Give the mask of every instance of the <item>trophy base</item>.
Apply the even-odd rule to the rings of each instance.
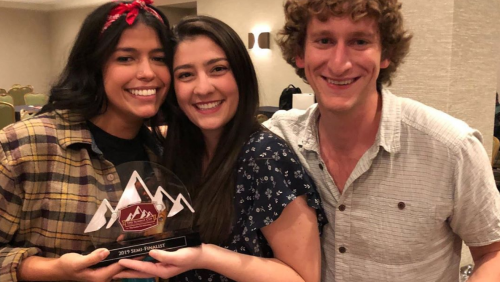
[[[107,266],[117,262],[121,259],[132,258],[148,255],[149,251],[156,249],[163,250],[174,251],[181,248],[197,246],[201,244],[200,236],[198,232],[191,232],[186,234],[180,235],[177,234],[167,238],[163,238],[160,236],[150,236],[132,240],[106,244],[98,247],[106,248],[111,252],[105,259],[90,267],[93,268],[97,268]],[[90,253],[91,252],[87,252],[83,255]]]

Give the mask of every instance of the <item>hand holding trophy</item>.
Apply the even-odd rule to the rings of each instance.
[[[149,162],[129,162],[115,167],[120,181],[111,192],[101,188],[96,188],[95,195],[96,209],[87,220],[88,224],[84,232],[90,234],[93,244],[93,249],[102,248],[107,248],[110,252],[106,259],[93,266],[98,267],[109,265],[121,259],[137,257],[147,255],[150,250],[158,249],[165,250],[175,250],[180,248],[200,245],[201,241],[198,233],[192,230],[193,215],[195,211],[191,205],[190,197],[185,187],[175,175],[162,166]]]

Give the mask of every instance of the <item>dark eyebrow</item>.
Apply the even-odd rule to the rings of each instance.
[[[173,72],[177,72],[175,71],[182,69],[187,69],[192,68],[192,64],[186,64],[178,66],[173,69]]]
[[[220,61],[227,61],[227,58],[221,57],[222,58],[217,58],[211,59],[203,64],[205,66],[211,65],[216,63]],[[191,64],[186,64],[178,66],[173,69],[173,72],[175,72],[180,69],[188,69],[193,67],[193,65]]]
[[[115,52],[121,51],[124,52],[137,52],[137,49],[129,47],[117,47],[115,50]],[[148,53],[153,53],[164,52],[163,48],[157,48],[152,50]]]
[[[212,59],[205,63],[204,64],[205,66],[210,65],[216,63],[220,61],[227,61],[227,58],[222,57],[220,58],[216,58]]]
[[[362,31],[356,31],[349,34],[352,37],[360,37],[372,39],[372,40],[376,38],[376,34],[372,32]],[[310,35],[313,37],[328,36],[332,36],[333,34],[331,31],[327,30],[320,30],[322,31],[315,32]]]
[[[332,33],[328,30],[322,30],[318,32],[314,32],[310,35],[313,37],[324,36],[330,36],[331,34]]]
[[[376,34],[371,32],[359,31],[355,32],[354,31],[351,35],[354,37],[361,37],[365,38],[374,39],[376,38]]]

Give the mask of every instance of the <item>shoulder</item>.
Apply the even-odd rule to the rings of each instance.
[[[289,149],[287,142],[275,133],[265,129],[256,132],[251,135],[248,140],[243,147],[243,153],[251,154],[258,156],[262,153],[269,151],[274,151],[280,149]]]
[[[57,143],[57,118],[55,113],[51,112],[52,113],[46,113],[21,121],[15,123],[6,127],[0,131],[0,137],[1,149],[5,155],[6,158],[12,160],[16,159],[18,160],[25,156],[32,157],[36,153],[47,152],[41,148],[45,147],[49,144]]]
[[[274,133],[267,130],[262,130],[251,135],[249,139],[243,147],[238,160],[238,167],[241,169],[246,167],[251,168],[257,167],[265,163],[269,168],[280,167],[294,167],[301,164],[294,151],[289,147],[288,143],[279,136]]]
[[[56,129],[56,124],[55,115],[52,113],[46,113],[39,116],[37,116],[21,121],[19,121],[6,127],[0,131],[0,140],[3,146],[4,142],[8,143],[14,141],[21,142],[27,140],[32,140],[33,137],[37,135],[53,135]]]
[[[471,139],[477,139],[477,141],[482,142],[482,136],[478,131],[470,127],[467,123],[441,111],[408,98],[401,98],[401,112],[402,126],[406,126],[408,130],[413,130],[418,132],[427,136],[432,140],[438,141],[447,147],[455,147],[460,146],[461,143]]]
[[[294,136],[298,136],[311,124],[311,120],[313,120],[317,113],[317,104],[314,104],[306,110],[291,109],[287,111],[281,110],[276,112],[270,119],[263,123],[264,126],[275,133],[289,141],[293,139]]]

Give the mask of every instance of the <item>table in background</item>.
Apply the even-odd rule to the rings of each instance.
[[[16,121],[19,121],[20,119],[20,114],[21,110],[23,110],[29,113],[35,113],[37,112],[42,108],[38,106],[20,105],[18,106],[14,106],[15,110],[15,115]]]
[[[265,115],[269,118],[271,118],[274,113],[279,110],[279,107],[273,106],[263,106],[258,108],[258,114],[263,114]]]

